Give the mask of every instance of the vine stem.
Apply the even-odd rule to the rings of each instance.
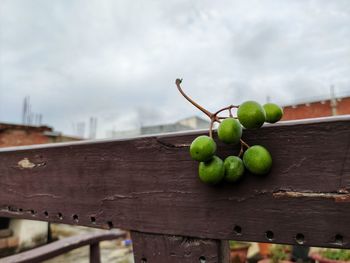
[[[205,114],[211,119],[212,119],[213,114],[200,105],[194,101],[186,94],[185,94],[180,85],[182,81],[182,79],[176,79],[176,85],[180,93],[192,104],[200,110]]]
[[[197,103],[186,94],[181,87],[182,79],[176,79],[175,83],[177,87],[177,88],[182,95],[183,96],[193,105],[201,111],[210,118],[209,136],[212,138],[213,134],[213,126],[215,122],[221,123],[220,119],[224,119],[227,117],[220,117],[217,115],[223,111],[228,110],[229,112],[229,116],[232,117],[232,111],[231,113],[232,108],[237,108],[240,106],[234,105],[230,105],[219,110],[214,113],[211,112],[206,109]]]
[[[209,130],[209,137],[212,138],[213,138],[213,125],[215,121],[214,119],[211,119]]]
[[[243,145],[247,148],[251,148],[250,147],[247,143],[242,140],[244,139],[240,139],[241,145]]]
[[[241,142],[241,147],[239,152],[238,157],[241,157],[244,152],[244,146]]]
[[[229,111],[229,117],[233,118],[231,117],[233,117],[232,111],[232,108],[230,108]],[[237,106],[237,108],[238,108],[238,107]],[[237,118],[236,117],[236,119],[237,119]]]
[[[240,140],[241,146],[238,156],[238,157],[242,158],[241,157],[244,152],[244,145],[247,149],[251,147],[245,142],[241,139]]]
[[[229,117],[218,116],[218,119],[221,120],[225,119],[230,118],[238,119],[238,117],[229,116]]]
[[[232,114],[231,109],[233,108],[237,108],[240,106],[236,105],[230,105],[228,106],[223,108],[214,113],[215,116],[219,114],[221,112],[227,110],[229,111],[230,117],[232,117]]]
[[[211,121],[210,123],[209,134],[209,135],[212,139],[213,133],[213,126],[214,122],[218,122],[219,123],[221,122],[216,113],[212,113],[197,103],[186,94],[181,87],[182,79],[176,79],[175,83],[176,83],[177,88],[182,95],[193,105],[209,117]]]

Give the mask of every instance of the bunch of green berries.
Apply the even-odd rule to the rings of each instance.
[[[191,143],[190,150],[190,154],[193,159],[199,162],[199,179],[205,183],[212,184],[216,184],[224,180],[228,182],[235,182],[242,177],[246,169],[253,174],[262,175],[267,174],[270,170],[272,166],[272,159],[271,155],[267,149],[260,145],[250,146],[242,140],[242,126],[246,129],[259,129],[265,122],[274,123],[280,120],[284,114],[282,108],[277,105],[272,103],[268,103],[262,106],[258,103],[254,101],[247,101],[238,106],[231,105],[221,109],[214,113],[210,112],[195,102],[184,93],[180,85],[183,80],[177,79],[176,82],[177,87],[181,94],[190,102],[204,113],[210,118],[209,136],[203,135],[198,137]],[[219,122],[217,133],[219,140],[226,144],[233,145],[241,144],[241,148],[238,156],[230,155],[224,161],[216,155],[217,146],[213,138],[213,123]],[[220,112],[228,111],[229,115],[228,117],[219,116]],[[232,116],[232,108],[237,108],[237,117]]]

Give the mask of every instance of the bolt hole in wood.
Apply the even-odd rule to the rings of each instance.
[[[49,215],[48,211],[44,211],[45,218],[46,217],[50,216]]]
[[[113,228],[113,224],[112,221],[108,221],[107,224],[109,229],[112,229]]]
[[[242,228],[239,226],[237,224],[234,228],[234,233],[237,235],[242,235]]]
[[[339,234],[338,233],[335,237],[335,243],[338,245],[342,246],[343,244],[343,236]]]
[[[76,222],[79,222],[79,218],[78,215],[74,214],[73,216],[73,220]]]
[[[295,238],[296,242],[301,245],[305,243],[305,238],[303,234],[302,233],[298,233]]]
[[[18,209],[19,212],[23,212],[23,209],[21,208]]]
[[[96,218],[94,217],[90,217],[90,220],[92,224],[95,224],[96,222]]]
[[[199,259],[199,262],[202,263],[206,263],[206,258],[203,256],[202,255]]]
[[[61,221],[63,218],[63,217],[62,213],[59,212],[57,215],[57,216]]]
[[[32,216],[36,215],[36,211],[34,210],[30,210],[31,215],[34,215]]]
[[[265,233],[265,237],[268,239],[266,240],[273,241],[274,237],[274,233],[273,232],[269,230],[270,231],[266,231]]]
[[[141,258],[141,263],[147,263],[147,259],[145,258]]]

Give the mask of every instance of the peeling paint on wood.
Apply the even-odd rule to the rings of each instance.
[[[280,192],[275,192],[273,193],[273,197],[278,198],[319,198],[332,199],[336,202],[350,202],[350,194],[348,193],[329,193],[311,192],[307,192],[279,191]]]
[[[18,163],[18,167],[21,169],[31,169],[36,167],[40,167],[46,165],[46,163],[44,162],[38,163],[36,164],[32,162],[27,158],[25,158],[21,160]]]
[[[36,165],[28,160],[28,158],[24,158],[24,159],[18,162],[18,167],[22,169],[31,169],[35,167]]]

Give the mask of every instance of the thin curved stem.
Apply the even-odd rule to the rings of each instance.
[[[246,148],[250,148],[250,146],[245,142],[241,139],[240,140],[242,146],[243,144]]]
[[[240,140],[241,146],[238,156],[239,157],[241,158],[242,154],[243,156],[244,150],[244,145],[247,149],[251,147],[245,142],[241,139]]]
[[[220,120],[223,119],[231,118],[238,119],[238,117],[229,116],[229,117],[218,116],[218,117]]]
[[[241,157],[244,152],[244,146],[241,142],[241,146],[238,156],[238,157],[242,158]]]
[[[212,139],[213,135],[213,126],[215,122],[221,123],[220,119],[225,119],[228,117],[224,117],[216,116],[221,112],[227,110],[229,111],[229,116],[233,118],[233,116],[231,110],[233,108],[237,108],[240,106],[234,105],[230,105],[219,110],[214,113],[212,113],[197,103],[188,96],[182,89],[180,84],[182,83],[182,79],[176,79],[175,83],[176,83],[177,88],[182,95],[193,105],[209,117],[210,119],[209,135]],[[245,143],[241,138],[240,140],[241,144],[241,148],[240,155],[242,154],[243,150],[243,146],[249,148],[249,145]],[[237,119],[237,117],[234,117],[235,118]]]
[[[209,130],[209,137],[212,138],[213,138],[213,125],[215,121],[214,117],[213,119],[212,117],[211,120]]]
[[[213,115],[212,118],[213,118],[215,122],[221,123],[221,119],[224,119],[219,117],[220,116]]]
[[[176,79],[176,82],[175,82],[178,89],[181,94],[192,104],[200,110],[210,118],[212,118],[213,114],[194,101],[186,94],[185,94],[180,85],[182,81],[182,79]]]
[[[233,118],[231,117],[233,117],[232,111],[232,108],[230,108],[229,111],[229,117]]]
[[[228,110],[229,110],[229,111],[232,116],[231,109],[233,108],[237,108],[240,106],[234,105],[230,105],[228,106],[223,108],[214,113],[213,115],[216,115],[223,111]]]

